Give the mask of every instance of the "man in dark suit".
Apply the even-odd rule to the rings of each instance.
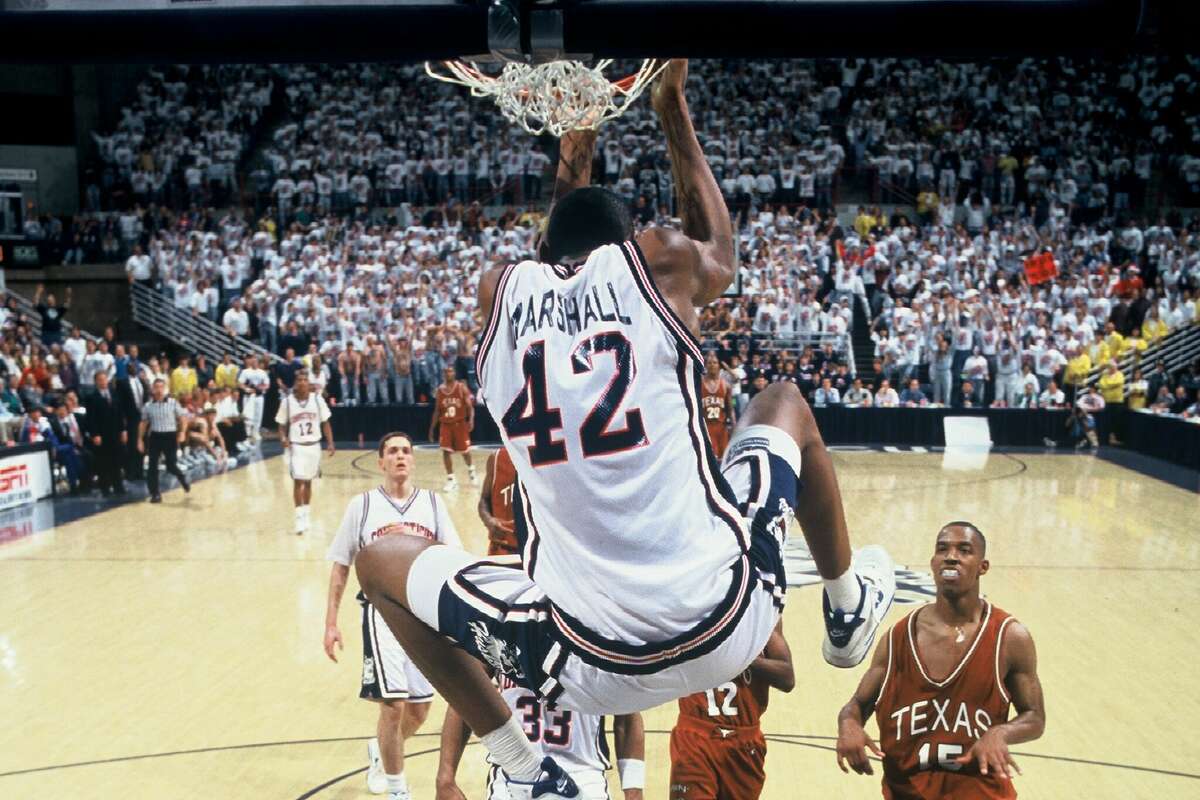
[[[107,497],[112,493],[123,494],[127,491],[120,473],[120,455],[128,440],[127,427],[122,405],[110,388],[108,374],[102,370],[95,374],[95,392],[85,400],[86,413],[85,422],[88,439],[92,454],[93,466],[101,492]]]
[[[127,442],[136,443],[142,415],[142,409],[148,393],[144,382],[131,363],[127,377],[117,378],[115,384],[117,397],[125,417]],[[143,473],[143,459],[136,446],[131,445],[123,447],[119,461],[124,465],[126,478],[133,480],[141,480]]]

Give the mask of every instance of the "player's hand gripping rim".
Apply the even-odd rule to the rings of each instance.
[[[843,772],[847,774],[851,770],[860,775],[874,775],[868,750],[878,758],[882,759],[883,753],[862,725],[849,720],[844,722],[837,741],[837,763]]]
[[[985,776],[991,773],[997,775],[1005,780],[1011,780],[1014,774],[1019,775],[1023,774],[1011,754],[1002,732],[994,727],[985,732],[966,753],[954,760],[958,763],[965,765],[973,761],[977,762],[980,774]]]

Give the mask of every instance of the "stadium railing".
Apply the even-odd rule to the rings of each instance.
[[[1200,322],[1195,322],[1174,330],[1154,345],[1141,352],[1134,350],[1117,359],[1118,367],[1125,379],[1125,394],[1128,395],[1134,370],[1140,368],[1147,371],[1160,360],[1164,362],[1168,372],[1174,372],[1184,368],[1200,356]],[[1104,373],[1105,365],[1097,365],[1088,375],[1084,382],[1085,386],[1095,385]]]
[[[42,332],[41,316],[30,299],[10,289],[0,290],[4,303],[9,296],[14,299],[23,318],[27,320],[30,331],[40,339]],[[94,342],[100,342],[100,337],[81,329],[81,336],[86,340]],[[63,330],[68,333],[75,325],[64,317],[62,321]]]
[[[283,361],[280,357],[244,337],[233,335],[216,323],[203,316],[176,308],[168,299],[150,287],[139,283],[130,285],[133,316],[138,323],[194,353],[205,355],[212,363],[219,363],[226,353],[231,353],[240,361],[251,354],[267,360],[266,364]]]

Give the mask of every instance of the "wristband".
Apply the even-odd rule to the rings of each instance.
[[[645,781],[645,761],[640,759],[618,759],[618,770],[622,790],[631,789],[644,789]]]

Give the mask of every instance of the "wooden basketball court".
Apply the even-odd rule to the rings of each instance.
[[[359,613],[351,580],[341,618],[347,648],[336,666],[326,659],[321,646],[328,566],[323,557],[349,496],[377,482],[374,453],[340,450],[315,488],[313,533],[301,539],[288,532],[292,516],[285,464],[277,457],[198,484],[189,496],[172,490],[162,505],[128,504],[0,546],[0,798],[365,798],[365,741],[374,731],[375,709],[357,698],[361,668]],[[1018,793],[1029,798],[1190,798],[1200,796],[1200,748],[1190,730],[1200,711],[1195,682],[1200,646],[1193,619],[1200,568],[1200,496],[1088,456],[995,454],[961,460],[942,453],[835,452],[854,544],[881,541],[904,566],[902,596],[914,601],[929,591],[928,563],[935,533],[944,521],[965,517],[987,533],[992,568],[983,585],[990,598],[1028,625],[1037,644],[1049,718],[1044,739],[1018,748]],[[841,774],[832,755],[836,711],[855,687],[860,671],[835,671],[820,659],[820,591],[814,584],[791,590],[785,628],[796,660],[797,690],[774,696],[764,722],[769,740],[767,798],[878,798],[879,779]],[[407,773],[415,798],[432,800],[437,741],[444,704],[437,700],[426,728],[411,746]],[[648,712],[648,799],[667,796],[667,733],[675,720],[673,706]],[[475,515],[476,491],[467,484],[449,501],[467,547],[481,553],[484,533]],[[483,793],[482,749],[469,748],[459,781],[471,798]],[[438,489],[443,481],[437,453],[418,453],[419,485]],[[794,585],[805,583],[805,552],[799,546],[789,553]],[[916,606],[897,604],[890,613],[895,620]]]

